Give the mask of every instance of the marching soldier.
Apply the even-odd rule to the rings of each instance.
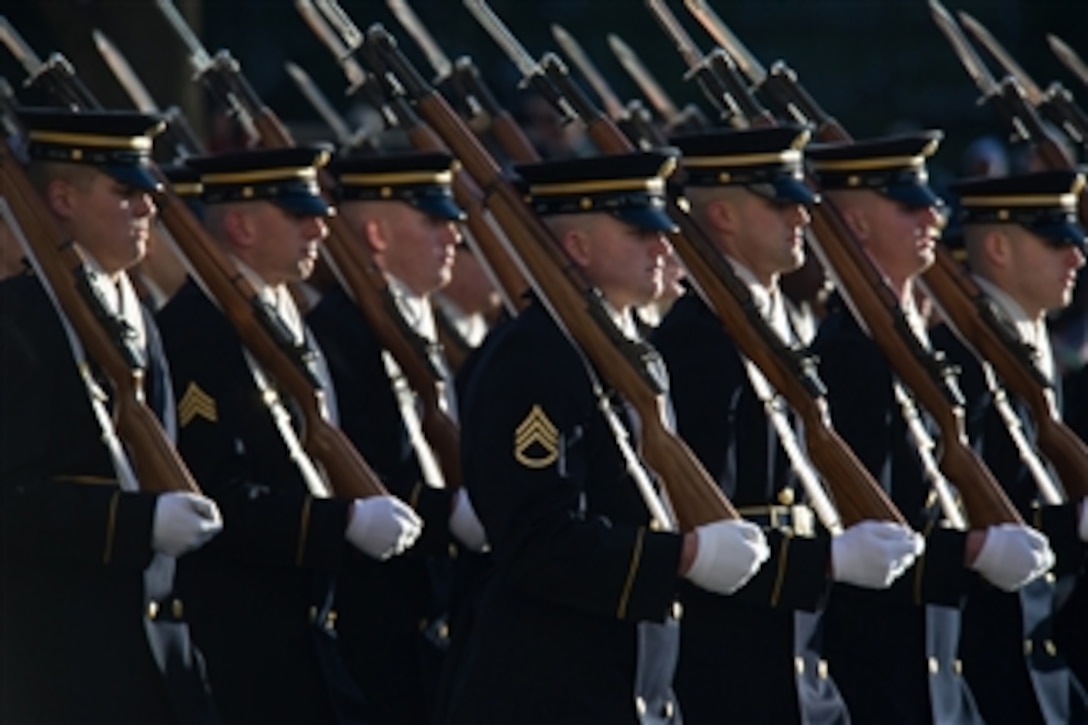
[[[215,502],[189,492],[147,493],[129,485],[123,453],[111,453],[111,389],[93,362],[69,345],[64,318],[57,312],[42,279],[28,273],[0,284],[0,528],[2,535],[3,600],[0,609],[0,718],[6,722],[199,723],[215,721],[198,654],[191,643],[181,600],[173,590],[174,558],[199,548],[223,527]],[[149,195],[158,185],[149,170],[151,139],[161,127],[159,118],[133,113],[77,113],[43,108],[22,114],[28,130],[30,175],[67,239],[73,240],[86,263],[81,270],[108,320],[125,331],[126,344],[145,361],[146,400],[169,430],[173,402],[157,328],[139,303],[126,273],[145,253],[154,206]]]
[[[812,464],[787,458],[779,437],[797,437],[785,412],[776,408],[775,392],[756,367],[742,355],[718,317],[697,295],[689,294],[676,303],[652,339],[668,364],[679,432],[744,517],[764,525],[772,559],[736,594],[724,597],[688,584],[680,589],[684,612],[676,687],[687,723],[754,722],[847,723],[849,716],[822,655],[821,614],[832,579],[872,589],[886,588],[912,564],[921,542],[912,529],[888,522],[864,521],[831,538],[817,520],[790,466]],[[671,140],[683,153],[686,176],[683,192],[694,218],[747,286],[759,311],[786,344],[799,344],[778,277],[800,267],[804,260],[803,231],[817,197],[802,179],[802,149],[809,135],[805,128],[783,127],[682,136]]]
[[[393,493],[410,503],[426,524],[422,538],[407,556],[381,563],[354,556],[359,575],[344,579],[338,592],[339,634],[347,661],[358,681],[370,686],[375,719],[380,722],[417,723],[430,719],[446,640],[446,600],[452,572],[449,557],[452,531],[457,543],[475,552],[485,547],[485,536],[464,490],[444,489],[441,471],[422,432],[416,400],[392,354],[385,350],[354,301],[338,286],[328,291],[306,317],[326,356],[338,395],[340,425]],[[385,275],[408,334],[426,347],[450,414],[457,414],[452,383],[439,343],[431,296],[449,282],[458,232],[455,226],[465,215],[452,199],[451,185],[453,158],[446,154],[401,153],[385,156],[363,156],[335,161],[331,168],[338,182],[338,211]]]
[[[470,633],[447,721],[466,722],[677,722],[680,715],[670,691],[676,652],[675,621],[671,619],[677,579],[682,576],[711,591],[732,592],[745,583],[767,556],[766,541],[757,526],[743,521],[717,521],[682,535],[653,529],[648,507],[653,491],[640,491],[621,453],[613,426],[635,426],[620,400],[600,388],[596,374],[538,300],[491,336],[468,383],[462,409],[465,479],[491,544],[494,567],[474,605],[478,624]],[[574,266],[599,290],[617,327],[628,337],[638,338],[631,310],[661,292],[665,256],[671,251],[662,233],[674,226],[663,210],[663,175],[674,161],[667,153],[640,153],[521,166],[518,170],[528,185],[530,205],[545,221]]]
[[[1033,419],[1021,400],[1005,398],[990,367],[981,363],[946,326],[933,332],[934,342],[960,370],[959,382],[967,404],[967,432],[973,444],[1026,520],[1031,520],[1048,536],[1057,556],[1054,575],[1037,579],[1015,592],[1007,592],[984,581],[975,582],[966,603],[961,644],[965,676],[987,723],[1081,722],[1088,718],[1084,690],[1070,671],[1061,652],[1055,649],[1053,625],[1059,590],[1071,587],[1083,567],[1088,523],[1081,500],[1061,505],[1040,505],[1037,482],[1023,456],[1035,454],[1021,449],[1021,444],[1034,448]],[[1077,272],[1085,263],[1085,231],[1076,222],[1075,198],[1084,178],[1073,171],[1053,171],[999,178],[965,180],[951,186],[960,201],[959,214],[969,267],[978,285],[1015,337],[1033,352],[1033,362],[1051,386],[1060,389],[1046,323],[1046,315],[1069,305]],[[1019,441],[1009,433],[1009,424],[1018,426],[1024,438]],[[1005,421],[1001,405],[1015,420]]]
[[[914,528],[926,534],[925,556],[888,591],[867,590],[845,583],[835,584],[825,615],[825,652],[855,723],[979,722],[979,716],[958,660],[960,608],[970,568],[1004,589],[1013,590],[1045,573],[1054,559],[1045,536],[1027,526],[1003,525],[967,532],[944,527],[921,457],[927,442],[908,423],[920,415],[885,356],[839,299],[813,341],[835,426]],[[941,202],[927,184],[925,159],[935,151],[941,137],[937,131],[882,139],[810,147],[807,152],[827,203],[832,202],[897,299],[913,334],[928,347],[924,321],[915,306],[914,279],[933,262],[933,251],[942,223]]]
[[[326,482],[301,447],[287,400],[282,399],[264,370],[246,350],[225,315],[194,281],[190,281],[158,315],[168,352],[176,357],[172,379],[179,396],[179,447],[188,464],[236,525],[222,538],[180,569],[180,585],[188,593],[195,638],[205,645],[212,688],[223,717],[229,722],[361,722],[366,715],[359,693],[337,651],[335,634],[334,583],[351,548],[379,560],[401,553],[418,537],[420,522],[410,508],[392,496],[351,499],[330,497]],[[297,347],[308,348],[314,373],[334,398],[328,373],[286,285],[306,278],[314,267],[318,246],[327,231],[323,219],[333,211],[319,195],[315,170],[328,159],[325,149],[304,147],[276,150],[254,150],[188,160],[200,172],[205,223]]]

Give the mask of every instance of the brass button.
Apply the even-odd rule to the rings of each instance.
[[[939,662],[937,658],[932,656],[928,658],[928,668],[931,674],[934,675],[938,674],[940,669]]]
[[[181,619],[183,617],[184,611],[183,603],[180,599],[174,598],[171,603],[171,611],[173,618],[177,619]]]
[[[963,669],[963,664],[962,660],[957,658],[953,662],[953,669],[956,675],[962,675]]]
[[[447,622],[443,621],[437,627],[436,632],[436,636],[441,640],[449,640],[449,627]]]
[[[338,617],[338,613],[334,610],[330,610],[326,616],[325,623],[325,628],[330,631],[335,629],[336,623]]]
[[[673,619],[678,620],[682,619],[683,612],[683,608],[682,604],[678,601],[674,601],[672,605],[672,615]]]
[[[159,610],[159,603],[153,600],[148,603],[147,608],[147,615],[149,619],[154,620],[157,618]]]
[[[637,712],[640,717],[645,717],[647,710],[647,705],[645,700],[640,696],[636,696],[635,703],[636,708]]]
[[[1056,583],[1056,575],[1052,572],[1047,572],[1045,575],[1045,579],[1047,583],[1052,585]]]
[[[795,668],[797,675],[803,675],[805,670],[805,663],[803,658],[797,655],[794,660]]]
[[[664,703],[662,709],[662,713],[661,713],[663,717],[670,720],[674,717],[675,709],[674,703],[670,699]]]
[[[1033,641],[1029,639],[1023,641],[1024,643],[1023,648],[1025,656],[1030,656],[1033,651]]]
[[[777,499],[780,504],[784,506],[790,506],[794,504],[795,500],[795,495],[792,488],[785,488],[778,492]]]
[[[316,606],[310,606],[308,614],[308,618],[310,623],[316,623],[318,615],[318,610]]]
[[[827,661],[821,658],[818,662],[817,669],[818,677],[821,679],[828,679],[829,670]]]
[[[1048,639],[1044,641],[1044,647],[1048,655],[1052,657],[1056,655],[1057,651],[1055,643],[1052,640]]]

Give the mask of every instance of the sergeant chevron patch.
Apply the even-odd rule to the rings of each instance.
[[[514,451],[515,459],[524,466],[535,469],[543,468],[555,462],[558,456],[558,431],[539,405],[534,405],[526,417],[515,429],[515,446]]]
[[[196,418],[201,417],[212,423],[217,422],[217,410],[216,401],[194,382],[190,382],[185,392],[177,404],[177,408],[180,427],[184,428]]]

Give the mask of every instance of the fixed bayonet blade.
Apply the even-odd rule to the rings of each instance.
[[[200,40],[198,39],[171,0],[156,0],[158,6],[183,43],[188,48],[190,55],[190,61],[196,73],[201,76],[212,63],[211,57],[207,52]]]
[[[347,47],[337,33],[310,0],[295,0],[295,6],[304,20],[318,38],[329,50],[341,67],[350,84],[351,89],[357,88],[366,82],[366,74],[359,63],[352,56],[352,50]]]
[[[682,25],[663,0],[646,0],[646,4],[667,34],[673,40],[680,55],[690,70],[696,69],[702,61],[704,56]]]
[[[334,27],[350,50],[355,51],[362,47],[364,40],[363,33],[339,4],[336,0],[316,0],[316,5],[328,22]]]
[[[1088,66],[1071,47],[1055,35],[1049,34],[1047,37],[1048,43],[1055,54],[1062,63],[1088,88]]]
[[[685,4],[689,11],[708,33],[729,55],[740,70],[753,84],[758,85],[762,84],[768,74],[764,67],[721,19],[705,0],[685,0]]]
[[[43,66],[42,60],[4,16],[0,16],[0,40],[9,50],[16,59],[24,68],[29,76],[35,77]]]
[[[552,33],[560,47],[580,71],[601,99],[609,116],[616,119],[627,115],[626,109],[594,64],[589,58],[580,45],[563,27],[557,24],[551,25]]]
[[[442,50],[406,0],[387,0],[388,6],[401,24],[417,43],[435,71],[437,80],[444,79],[450,75],[453,69],[452,63]]]
[[[614,34],[609,34],[607,41],[620,63],[632,78],[650,103],[665,120],[670,123],[679,116],[679,109],[641,61],[636,54],[621,38]]]
[[[295,63],[288,61],[284,64],[287,71],[301,92],[307,99],[330,128],[343,146],[350,143],[352,136],[349,128],[344,120],[313,81],[307,72]]]
[[[955,52],[963,65],[982,93],[984,97],[988,98],[1000,92],[996,82],[968,41],[952,17],[938,0],[929,0],[930,9],[935,22],[951,43]]]
[[[93,33],[95,44],[103,58],[112,71],[119,82],[139,110],[144,113],[159,113],[159,108],[127,60],[111,40],[96,28]]]
[[[544,75],[540,65],[527,51],[494,12],[484,0],[464,0],[464,5],[508,56],[522,74],[525,79],[539,75]]]
[[[983,25],[966,12],[960,11],[958,14],[960,21],[983,46],[988,50],[1007,72],[1016,77],[1031,104],[1037,106],[1044,101],[1044,94],[1025,71]]]

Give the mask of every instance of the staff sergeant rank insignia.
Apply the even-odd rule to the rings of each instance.
[[[558,456],[558,431],[539,405],[534,405],[526,417],[517,427],[515,433],[515,447],[514,454],[517,461],[528,468],[539,469],[546,467],[555,462]]]
[[[202,417],[212,423],[217,423],[217,410],[216,401],[195,383],[190,382],[184,394],[177,405],[178,414],[180,427],[184,428],[197,417]]]

